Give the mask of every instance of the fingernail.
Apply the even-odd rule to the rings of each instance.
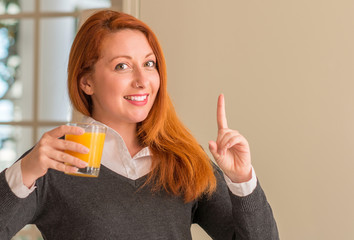
[[[85,133],[85,129],[84,129],[80,127],[80,134],[84,134]]]
[[[80,166],[83,167],[87,167],[88,165],[88,163],[84,161],[80,161]]]
[[[86,147],[85,148],[84,146],[83,151],[85,154],[89,153],[90,149]]]

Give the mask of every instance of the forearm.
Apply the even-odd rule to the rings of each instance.
[[[21,169],[20,167],[21,173],[22,182],[29,190],[35,183],[35,181],[42,175],[35,175],[32,170],[31,164],[28,160],[29,155],[26,155],[21,161]]]

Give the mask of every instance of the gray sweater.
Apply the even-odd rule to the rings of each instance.
[[[259,183],[254,191],[246,197],[237,197],[229,191],[220,170],[216,168],[215,173],[218,183],[216,192],[210,197],[204,197],[192,202],[184,203],[182,197],[172,196],[163,191],[152,193],[148,184],[145,188],[140,188],[146,180],[146,176],[133,181],[110,170],[104,166],[101,166],[100,176],[96,178],[86,178],[67,175],[51,169],[46,175],[36,181],[37,189],[24,199],[16,197],[9,187],[5,178],[5,170],[0,175],[0,240],[10,239],[23,227],[27,224],[36,224],[45,239],[54,240],[68,240],[72,239],[99,240],[103,239],[126,240],[142,239],[147,240],[186,240],[191,239],[190,227],[192,223],[198,224],[214,239],[226,240],[231,239],[279,239],[277,228],[271,209],[261,188]]]

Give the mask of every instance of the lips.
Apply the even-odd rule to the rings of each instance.
[[[125,99],[133,101],[141,101],[139,102],[144,101],[147,99],[148,95],[148,94],[144,95],[134,95],[124,96]]]
[[[149,94],[137,94],[135,95],[128,95],[124,96],[124,100],[125,99],[132,104],[139,106],[142,106],[146,104],[147,103]]]

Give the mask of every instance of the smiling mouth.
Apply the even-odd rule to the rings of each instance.
[[[124,96],[124,99],[130,100],[131,101],[142,102],[146,100],[148,96],[148,93],[147,95],[135,96]]]

